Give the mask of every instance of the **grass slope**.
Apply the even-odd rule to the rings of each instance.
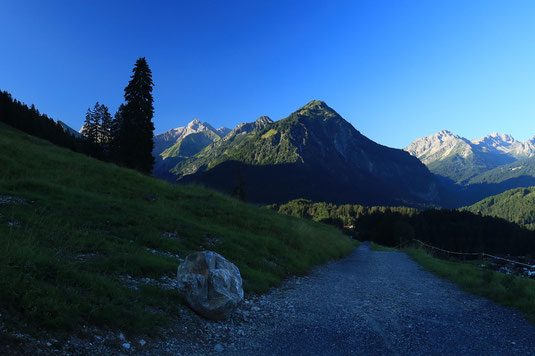
[[[303,274],[313,265],[348,254],[356,244],[335,229],[326,225],[287,216],[268,210],[254,207],[214,192],[193,186],[179,187],[60,148],[0,124],[0,195],[26,199],[26,204],[0,204],[0,311],[4,322],[10,326],[41,330],[69,330],[83,324],[109,327],[137,333],[150,333],[166,323],[181,302],[176,292],[140,283],[138,291],[127,287],[123,280],[128,275],[135,279],[148,278],[174,277],[178,263],[176,255],[183,257],[194,251],[209,249],[220,253],[238,266],[244,279],[244,286],[247,292],[263,292],[290,274]],[[143,199],[145,194],[153,195],[157,200]]]

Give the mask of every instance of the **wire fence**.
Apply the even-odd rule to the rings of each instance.
[[[513,264],[530,268],[535,269],[535,265],[532,265],[525,263],[513,260],[492,255],[482,252],[477,253],[473,252],[462,252],[450,251],[433,246],[416,239],[412,239],[414,240],[407,241],[406,245],[414,241],[425,247],[448,254],[460,256],[479,256],[483,259],[484,257],[488,257],[492,259],[504,261]]]

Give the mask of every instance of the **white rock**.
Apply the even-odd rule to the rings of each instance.
[[[130,345],[131,347],[130,343],[124,343],[123,342],[122,347],[128,350],[129,348],[130,350]]]

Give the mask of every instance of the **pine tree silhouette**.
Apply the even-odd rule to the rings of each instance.
[[[152,77],[152,73],[144,57],[137,60],[133,70],[133,74],[129,83],[124,91],[124,95],[126,103],[121,107],[118,113],[118,125],[117,138],[119,163],[147,174],[151,173],[154,163],[152,152],[154,146],[153,137],[154,125],[152,121],[154,109],[153,104],[152,90],[153,84]]]

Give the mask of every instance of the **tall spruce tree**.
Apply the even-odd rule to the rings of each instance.
[[[147,174],[151,173],[154,163],[152,152],[154,146],[153,137],[154,125],[152,121],[154,111],[153,104],[152,90],[153,84],[151,71],[144,57],[137,60],[133,70],[133,74],[129,83],[124,91],[125,103],[120,109],[117,137],[118,145],[118,154],[119,162],[128,167],[136,169]]]

